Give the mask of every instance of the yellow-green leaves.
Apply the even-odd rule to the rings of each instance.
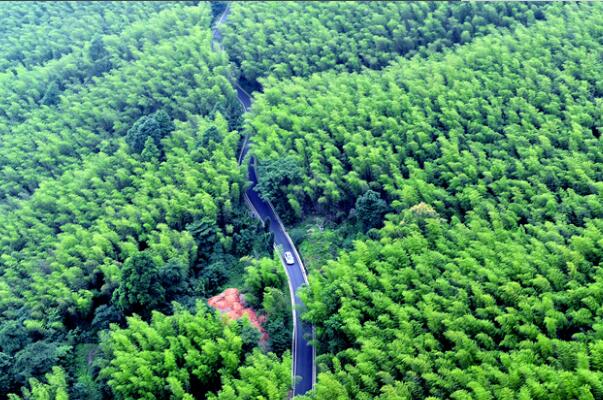
[[[100,376],[106,377],[116,399],[147,398],[193,399],[199,396],[220,400],[233,391],[250,394],[248,398],[282,399],[289,387],[291,366],[290,356],[286,355],[282,361],[272,354],[268,355],[256,351],[245,359],[239,325],[210,312],[201,301],[196,304],[197,311],[193,314],[179,306],[171,317],[155,312],[150,322],[144,322],[138,317],[128,318],[128,328],[120,329],[116,325],[101,343],[108,357]]]

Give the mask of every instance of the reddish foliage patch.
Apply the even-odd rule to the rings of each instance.
[[[258,317],[254,310],[246,306],[243,297],[237,288],[229,288],[223,292],[209,299],[208,302],[209,306],[213,307],[225,314],[232,319],[238,319],[246,315],[250,321],[261,333],[261,337],[260,342],[265,344],[268,339],[268,335],[262,326],[266,319],[265,316]]]

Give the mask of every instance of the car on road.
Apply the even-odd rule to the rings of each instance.
[[[285,251],[287,252],[284,252],[283,256],[286,263],[286,264],[290,265],[294,264],[294,258],[291,252],[289,251]]]

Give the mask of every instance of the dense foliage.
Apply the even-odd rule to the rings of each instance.
[[[497,28],[514,26],[516,22],[531,24],[544,17],[542,6],[526,3],[497,2],[493,3],[465,2],[455,4],[444,2],[343,1],[299,2],[288,1],[276,4],[272,2],[233,2],[224,33],[224,45],[232,60],[240,69],[243,78],[253,84],[258,78],[270,76],[285,78],[293,76],[307,76],[315,72],[330,70],[341,71],[359,71],[364,67],[375,69],[382,68],[401,55],[425,54],[445,50],[456,44],[464,44]]]
[[[60,102],[60,96],[69,90],[77,92],[81,89],[80,85],[89,83],[94,78],[142,57],[145,51],[158,51],[152,48],[162,41],[188,35],[197,26],[202,26],[208,23],[209,16],[203,8],[185,6],[185,3],[170,3],[170,7],[158,13],[151,13],[146,20],[142,15],[131,13],[132,24],[126,26],[120,31],[98,31],[94,37],[81,43],[69,53],[40,65],[26,67],[20,64],[9,71],[0,72],[0,134],[6,133],[10,126],[24,121],[32,111],[37,110],[41,105],[54,106]],[[117,5],[116,12],[121,9]]]
[[[0,399],[275,399],[284,399],[291,388],[291,308],[288,282],[269,227],[252,218],[243,199],[247,168],[236,163],[243,134],[251,135],[250,154],[258,160],[259,195],[272,201],[282,221],[298,225],[290,231],[309,269],[310,285],[299,293],[305,304],[299,312],[316,327],[318,383],[307,399],[603,399],[603,291],[600,263],[603,257],[603,26],[603,6],[596,4],[393,2],[216,2],[63,2],[5,3],[0,12],[0,323]],[[205,306],[205,299],[235,285],[260,317],[266,337],[246,319],[234,321]],[[245,87],[264,87],[244,118],[233,76]],[[225,46],[211,46],[212,32]]]
[[[246,211],[240,196],[245,183],[243,170],[237,164],[239,105],[229,79],[227,55],[210,51],[211,10],[206,2],[195,6],[183,3],[162,5],[137,3],[131,7],[146,11],[128,17],[133,22],[122,29],[106,30],[57,59],[30,66],[19,66],[17,74],[0,87],[6,95],[0,118],[2,141],[0,148],[0,225],[4,228],[0,237],[0,399],[17,392],[25,398],[115,398],[122,389],[108,385],[110,372],[103,372],[115,357],[109,341],[100,355],[97,336],[113,323],[125,328],[127,319],[146,321],[156,309],[170,315],[174,299],[182,304],[178,310],[195,307],[195,299],[214,295],[233,275],[245,273],[240,257],[268,255],[270,235]],[[278,369],[264,375],[261,366],[282,364],[278,356],[259,354],[246,360],[242,357],[232,361],[236,372],[240,362],[242,373],[216,374],[225,380],[223,399],[242,390],[269,391],[272,399],[287,390],[288,381],[277,381]],[[240,332],[256,341],[247,343],[244,350],[250,353],[260,335],[248,326]],[[41,94],[48,82],[54,83],[54,94]],[[213,315],[204,312],[195,318],[213,320]],[[253,380],[272,379],[271,388]],[[107,4],[108,15],[118,4]],[[255,378],[240,380],[251,373]],[[58,2],[55,7],[70,7]]]
[[[2,3],[2,23],[0,30],[3,39],[0,45],[0,72],[20,65],[27,68],[44,63],[76,50],[84,43],[92,39],[97,32],[110,33],[117,33],[134,21],[141,20],[160,10],[176,6],[176,3],[162,2],[155,2],[151,5],[140,2],[74,2],[65,1],[51,2],[24,2],[11,1]]]
[[[517,30],[514,35],[493,34],[442,58],[404,60],[380,73],[342,74],[327,73],[290,81],[266,80],[266,89],[253,106],[249,127],[254,134],[252,151],[264,163],[269,164],[284,157],[303,171],[275,196],[265,189],[265,195],[279,201],[288,200],[293,210],[318,210],[334,216],[351,209],[359,198],[369,190],[380,192],[395,210],[404,210],[424,200],[444,217],[463,216],[470,212],[487,217],[490,212],[500,212],[507,227],[547,221],[580,226],[603,211],[600,200],[603,171],[601,167],[602,85],[603,66],[598,57],[602,50],[599,6],[562,7],[559,17],[549,13],[548,22]]]
[[[297,213],[298,218],[317,212],[336,222],[356,222],[366,230],[383,224],[377,216],[390,211],[385,228],[368,232],[375,240],[357,241],[354,249],[310,274],[310,289],[303,294],[308,310],[304,317],[316,325],[320,353],[318,386],[310,398],[453,398],[457,399],[524,398],[541,399],[598,398],[602,396],[600,263],[603,256],[603,209],[602,80],[601,5],[560,5],[547,10],[546,22],[488,35],[447,54],[398,61],[381,72],[325,73],[290,81],[264,80],[264,92],[255,102],[247,128],[254,133],[252,151],[267,167],[283,159],[303,172],[277,184],[277,196],[266,180],[264,195]]]
[[[316,325],[320,350],[324,353],[318,361],[321,370],[314,398],[321,399],[393,399],[437,398],[446,399],[577,399],[600,398],[603,394],[602,329],[601,301],[603,289],[600,264],[603,257],[603,224],[599,218],[577,234],[564,236],[551,226],[512,231],[477,217],[467,224],[443,222],[438,216],[415,209],[396,217],[381,231],[378,241],[357,242],[354,250],[327,264],[318,272],[311,275],[311,290],[304,297],[309,310],[305,316]]]
[[[167,159],[159,164],[158,159],[145,161],[131,154],[124,141],[113,154],[100,153],[86,161],[81,170],[66,173],[56,181],[45,181],[29,200],[20,202],[21,208],[0,217],[7,232],[2,239],[2,300],[0,306],[4,322],[12,320],[12,328],[18,328],[19,343],[9,348],[0,342],[3,352],[16,359],[42,338],[52,340],[55,346],[72,345],[80,341],[93,340],[96,330],[106,328],[108,322],[121,320],[119,309],[125,312],[150,310],[184,292],[205,295],[204,286],[189,288],[188,278],[201,274],[217,249],[222,248],[235,254],[246,255],[258,228],[251,223],[228,227],[224,221],[232,221],[237,213],[242,176],[237,166],[235,152],[239,135],[227,132],[227,124],[223,119],[217,123],[221,146],[212,150],[200,146],[209,124],[202,119],[191,119],[191,123],[180,123],[169,139],[163,141]],[[92,321],[87,334],[76,339],[63,336],[66,332],[88,322]],[[141,249],[147,255],[145,268],[136,267]],[[195,225],[205,225],[206,231],[194,230]],[[49,358],[56,361],[55,351],[52,347]],[[20,383],[19,374],[15,370],[15,379]],[[149,291],[154,286],[159,292]],[[14,336],[14,330],[5,333]]]
[[[268,347],[278,354],[282,354],[291,347],[292,323],[290,308],[291,308],[286,275],[283,271],[281,261],[277,258],[267,258],[253,259],[247,267],[243,286],[246,302],[263,313],[266,317],[264,328],[268,336]]]
[[[248,398],[263,398],[267,400],[280,400],[290,384],[290,358],[288,354],[281,362],[256,350],[252,353],[245,353],[246,344],[241,336],[242,325],[217,318],[206,311],[206,306],[199,301],[195,314],[178,308],[171,317],[155,312],[149,324],[138,317],[128,318],[128,328],[123,329],[113,326],[110,333],[103,341],[108,364],[101,373],[109,378],[108,382],[116,399],[151,398],[191,400],[195,398],[222,399],[235,399],[237,394],[244,394]],[[270,370],[262,370],[263,366],[269,366]]]
[[[212,53],[209,48],[210,32],[196,27],[188,35],[161,42],[141,55],[140,59],[131,62],[84,87],[61,96],[61,102],[55,107],[42,107],[31,113],[27,120],[11,127],[11,134],[3,136],[3,145],[0,149],[1,176],[0,201],[8,197],[27,197],[47,177],[57,177],[67,169],[80,161],[83,156],[111,147],[116,136],[123,136],[138,118],[162,108],[174,119],[185,119],[192,114],[211,115],[220,110],[234,122],[239,106],[232,88],[228,83],[226,57]]]

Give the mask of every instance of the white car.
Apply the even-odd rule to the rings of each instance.
[[[287,251],[283,254],[286,264],[291,265],[295,263],[294,258],[291,252]]]

